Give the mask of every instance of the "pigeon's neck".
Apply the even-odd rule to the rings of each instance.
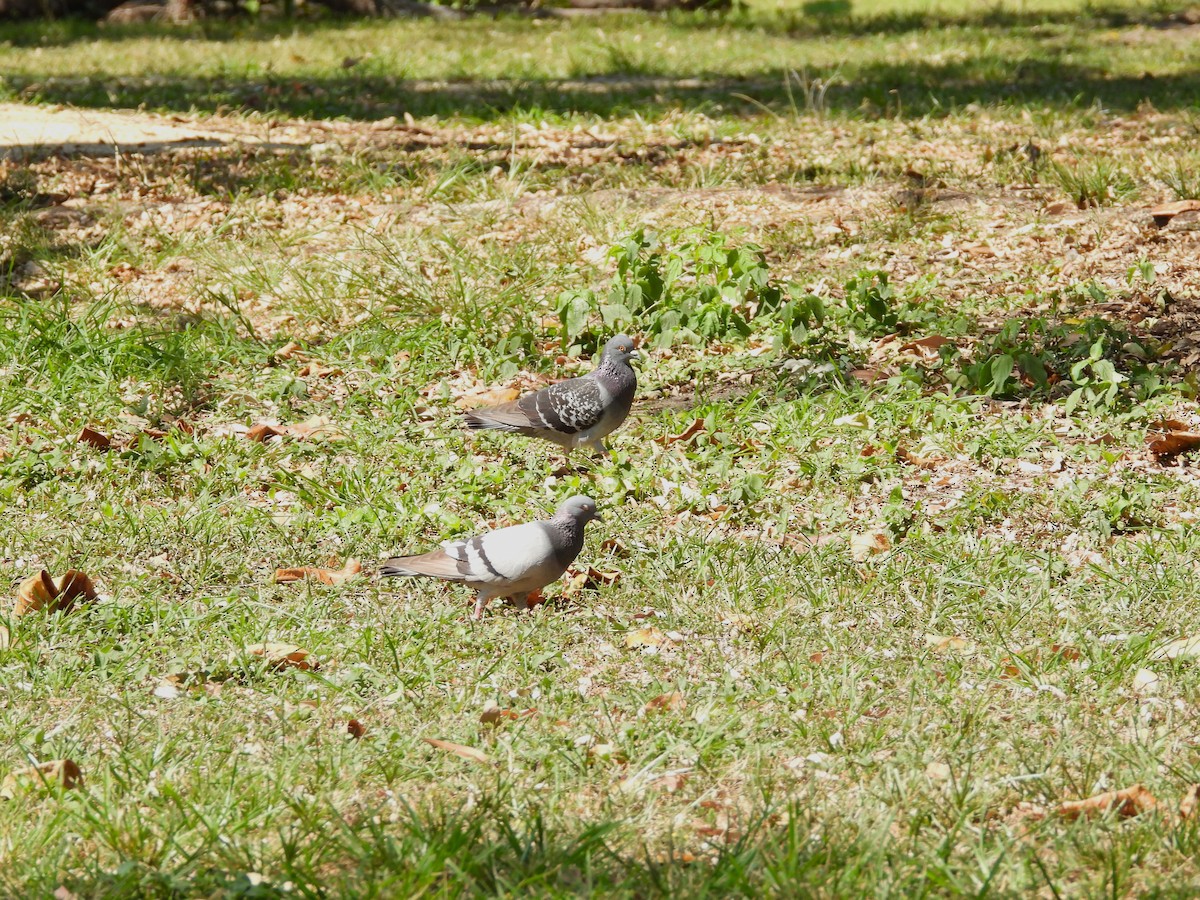
[[[564,566],[569,565],[581,551],[583,544],[583,525],[575,518],[571,516],[556,516],[546,524],[557,533],[553,544],[556,558],[558,562]]]
[[[612,357],[604,356],[596,370],[596,374],[608,382],[623,388],[636,384],[636,376],[631,366],[627,363],[619,362]]]

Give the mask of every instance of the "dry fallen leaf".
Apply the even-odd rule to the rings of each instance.
[[[112,445],[111,439],[102,433],[86,425],[82,430],[77,438],[77,442],[86,444],[98,450],[109,450]]]
[[[931,336],[911,341],[900,346],[899,353],[912,353],[930,359],[936,359],[939,355],[940,347],[953,342],[948,338],[940,335]]]
[[[251,426],[244,434],[245,439],[256,442],[264,442],[273,437],[288,437],[300,440],[338,440],[347,437],[325,416],[316,416],[302,422],[292,425],[274,425],[262,423]]]
[[[842,416],[834,420],[833,426],[838,427],[869,428],[872,422],[865,412],[856,412],[858,413],[849,414]]]
[[[647,773],[642,772],[623,779],[619,783],[619,787],[622,792],[628,794],[641,795],[646,789],[653,789],[673,793],[677,792],[685,786],[692,772],[691,768],[667,771],[660,776],[651,776]]]
[[[495,725],[504,720],[520,720],[535,715],[537,711],[532,708],[520,711],[502,708],[494,701],[487,701],[480,715],[480,722]]]
[[[683,431],[674,435],[664,435],[654,439],[656,443],[666,446],[681,442],[692,442],[692,439],[705,430],[705,423],[703,418],[697,418]]]
[[[1196,210],[1200,210],[1200,200],[1190,199],[1164,203],[1149,209],[1155,225],[1160,228],[1164,227],[1176,216],[1182,213]]]
[[[322,416],[314,416],[302,422],[285,427],[284,433],[288,436],[301,440],[339,440],[347,437],[333,423],[329,418]]]
[[[1190,659],[1200,656],[1200,634],[1189,637],[1181,638],[1160,646],[1150,653],[1148,658],[1155,661],[1162,660]]]
[[[264,442],[269,438],[275,436],[282,436],[284,433],[281,426],[275,426],[264,424],[257,424],[252,426],[245,432],[244,437],[248,440],[255,442]]]
[[[79,766],[71,759],[60,759],[17,770],[7,775],[0,787],[0,798],[13,799],[18,792],[32,788],[59,785],[66,789],[71,789],[81,784],[82,778]]]
[[[641,710],[642,715],[666,711],[678,711],[686,709],[687,704],[682,692],[674,691],[657,696],[646,703]]]
[[[1059,804],[1057,812],[1066,819],[1075,819],[1081,816],[1092,817],[1113,811],[1121,818],[1133,817],[1155,809],[1157,805],[1157,799],[1142,784],[1137,784],[1121,790],[1105,792],[1083,800],[1065,801]]]
[[[568,570],[568,577],[564,593],[569,595],[584,590],[598,590],[602,587],[613,585],[620,579],[621,575],[620,571],[603,571],[589,565],[586,570],[580,571],[573,568]]]
[[[277,569],[275,575],[275,582],[281,584],[292,583],[307,579],[316,580],[327,585],[335,586],[344,583],[359,574],[362,569],[361,563],[356,559],[350,558],[341,570],[317,567],[298,567]]]
[[[949,779],[951,775],[951,769],[949,765],[943,762],[934,761],[929,763],[926,767],[925,772],[926,776],[932,781],[944,781]]]
[[[438,749],[443,750],[467,760],[486,764],[490,762],[489,757],[478,749],[453,742],[434,738],[421,738],[424,742]]]
[[[946,636],[935,634],[926,634],[924,638],[925,646],[934,653],[952,652],[967,653],[973,649],[973,644],[966,639],[958,636]]]
[[[882,378],[886,378],[885,373],[878,369],[870,368],[857,368],[850,371],[850,375],[862,384],[869,385]]]
[[[520,391],[514,388],[486,387],[469,390],[457,397],[454,402],[455,406],[465,410],[498,405],[516,400],[520,395]]]
[[[1080,660],[1083,654],[1075,647],[1067,645],[1052,644],[1050,650],[1052,655],[1056,656],[1065,661],[1071,662]]]
[[[315,660],[309,660],[309,652],[295,645],[277,642],[249,645],[245,650],[252,655],[265,659],[275,669],[296,668],[303,670],[315,670],[319,668],[319,663]]]
[[[1163,686],[1159,675],[1151,670],[1143,668],[1139,668],[1133,677],[1132,687],[1133,693],[1141,695],[1155,693],[1159,691]]]
[[[646,786],[672,793],[678,792],[685,786],[691,775],[691,769],[668,772],[650,781]]]
[[[1161,461],[1168,461],[1184,453],[1200,449],[1200,432],[1178,429],[1152,431],[1146,435],[1146,442],[1150,451]],[[1171,422],[1162,424],[1183,424]]]
[[[273,354],[276,359],[289,359],[296,355],[301,349],[301,344],[291,340]]]
[[[667,639],[666,635],[659,628],[651,626],[631,631],[625,636],[625,646],[630,649],[661,646]]]
[[[1178,811],[1181,819],[1191,819],[1196,810],[1198,802],[1200,802],[1200,784],[1191,784],[1180,802]]]
[[[297,377],[315,377],[317,378],[339,376],[344,374],[343,370],[335,366],[325,366],[319,363],[309,362],[300,368],[297,372]]]
[[[160,699],[170,700],[178,698],[181,692],[180,688],[172,681],[167,679],[162,679],[156,686],[153,692],[154,696]]]
[[[360,720],[351,718],[346,724],[346,732],[352,737],[357,740],[361,739],[366,734],[366,728]]]
[[[709,838],[719,838],[727,844],[736,842],[741,836],[741,831],[731,824],[727,813],[723,811],[718,814],[716,824],[711,826],[703,820],[697,819],[692,821],[692,828],[697,834]]]
[[[852,557],[857,562],[863,562],[874,554],[884,552],[891,548],[891,538],[887,530],[878,529],[852,536],[850,543]]]
[[[13,616],[21,616],[44,608],[50,611],[70,611],[79,597],[89,602],[96,600],[98,595],[89,576],[78,570],[70,569],[59,579],[52,579],[47,570],[42,570],[22,582],[18,590],[18,596],[13,612]]]
[[[897,460],[908,464],[916,468],[931,470],[937,468],[946,461],[944,457],[934,456],[927,456],[912,452],[903,446],[899,446],[895,453]]]

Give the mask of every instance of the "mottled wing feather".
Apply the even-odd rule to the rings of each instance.
[[[527,415],[531,425],[565,434],[574,434],[594,427],[604,415],[604,399],[600,386],[594,378],[584,377],[561,382],[522,398],[516,402]]]

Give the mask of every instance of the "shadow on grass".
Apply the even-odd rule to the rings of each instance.
[[[793,10],[678,11],[665,14],[637,12],[616,14],[623,17],[631,15],[681,28],[708,29],[748,29],[769,34],[797,36],[902,34],[948,28],[1008,30],[1067,24],[1079,28],[1117,28],[1137,24],[1153,27],[1170,27],[1187,24],[1188,2],[1161,2],[1139,9],[1120,3],[1081,3],[1078,8],[1047,10],[1013,8],[994,3],[963,4],[962,10],[914,10],[871,13],[862,11],[862,0],[809,0]],[[147,23],[107,26],[85,19],[0,23],[0,41],[19,47],[58,46],[98,41],[115,42],[145,38],[212,41],[269,40],[278,37],[378,26],[379,20],[328,18],[302,20],[232,18],[177,25]],[[500,15],[500,19],[529,21],[514,15]],[[471,27],[460,22],[438,27]],[[478,17],[483,20],[497,18],[491,14]]]
[[[246,110],[316,119],[344,117],[373,121],[391,116],[460,116],[484,121],[525,114],[658,115],[677,108],[732,115],[761,115],[764,107],[780,114],[797,110],[796,91],[788,88],[792,69],[772,67],[742,79],[707,72],[684,78],[636,74],[557,79],[430,81],[375,74],[314,78],[270,76],[240,77],[66,77],[10,76],[3,80],[9,90],[27,100],[95,108],[147,108],[178,112],[228,112]],[[808,68],[809,78],[835,81],[823,97],[825,110],[873,117],[916,118],[945,113],[969,104],[1053,106],[1078,109],[1093,106],[1129,111],[1147,102],[1162,110],[1193,108],[1200,91],[1200,70],[1190,68],[1165,76],[1113,76],[1102,70],[1050,58],[985,55],[961,62],[869,63],[852,72]]]
[[[232,849],[213,841],[176,867],[128,856],[114,871],[76,872],[61,883],[78,896],[361,896],[504,896],[530,893],[537,896],[752,896],[782,884],[827,890],[858,879],[852,860],[873,854],[852,828],[840,828],[839,840],[814,841],[815,817],[794,800],[776,816],[759,815],[711,829],[712,837],[707,841],[688,830],[677,839],[696,848],[696,853],[669,846],[655,852],[645,849],[630,825],[612,820],[590,823],[573,820],[550,821],[536,807],[517,818],[509,811],[490,808],[486,802],[472,810],[381,810],[379,815],[343,815],[340,811],[294,805],[281,832],[282,853],[258,861],[259,874]]]

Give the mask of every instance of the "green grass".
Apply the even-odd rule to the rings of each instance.
[[[1151,658],[1162,641],[1198,633],[1194,465],[1160,463],[1144,448],[1147,429],[1166,417],[1197,421],[1189,338],[1200,267],[1192,231],[1150,226],[1140,206],[1194,194],[1195,45],[1154,24],[1181,7],[1047,2],[975,7],[882,2],[819,14],[792,9],[579,22],[206,23],[184,29],[100,29],[80,23],[0,27],[3,90],[24,100],[193,112],[249,134],[285,128],[275,145],[3,163],[0,187],[0,578],[12,585],[41,568],[90,572],[102,598],[70,614],[0,619],[12,633],[0,656],[0,776],[37,761],[74,758],[85,783],[0,800],[0,894],[127,897],[541,896],[1190,895],[1200,883],[1198,830],[1173,810],[1199,773],[1195,748],[1197,664]],[[747,323],[695,315],[691,342],[651,303],[628,326],[647,348],[634,415],[611,442],[614,458],[565,474],[552,448],[460,430],[454,400],[472,387],[581,373],[589,363],[566,351],[604,336],[603,305],[657,276],[635,266],[616,295],[611,247],[645,227],[682,258],[670,296],[711,313],[710,279]],[[580,563],[621,574],[615,583],[568,593],[559,582],[531,615],[500,609],[472,624],[465,590],[374,576],[378,559],[541,514],[578,491],[600,502]],[[1161,800],[1160,810],[1128,819],[1022,818],[1019,803],[1046,806],[1141,782]],[[249,442],[234,427],[327,416],[342,434],[334,440]],[[275,568],[362,559],[365,575],[340,586],[274,583]],[[272,640],[307,648],[320,668],[273,670],[245,648]],[[764,250],[699,273],[687,245]],[[659,648],[629,649],[626,635],[651,626],[670,636]],[[557,319],[564,293],[597,314],[583,323]],[[486,764],[437,750],[424,737],[482,750]],[[86,424],[117,440],[104,452],[75,440]],[[934,335],[951,342],[926,354],[900,345]],[[679,691],[685,706],[647,711],[650,700]],[[658,442],[701,419],[704,429],[689,441]],[[48,217],[63,198],[87,220]],[[1134,691],[1140,669],[1160,676],[1156,689]],[[481,721],[489,702],[522,716]],[[869,555],[857,535],[883,535]],[[779,305],[752,305],[777,286]]]

